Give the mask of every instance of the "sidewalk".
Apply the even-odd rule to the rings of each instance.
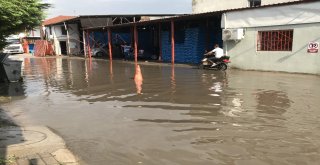
[[[5,165],[78,165],[78,162],[75,156],[67,149],[63,139],[55,134],[46,127],[4,127],[0,129],[0,153],[4,154],[3,160],[0,160],[0,165],[4,164]]]

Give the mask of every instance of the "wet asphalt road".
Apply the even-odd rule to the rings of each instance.
[[[25,60],[23,68],[24,82],[17,87],[13,85],[1,88],[1,95],[12,95],[12,102],[0,105],[13,116],[16,122],[22,125],[46,125],[64,138],[69,148],[80,157],[82,164],[99,165],[105,164],[116,165],[142,164],[151,165],[206,165],[210,164],[233,165],[256,165],[273,164],[277,165],[306,164],[315,165],[320,163],[320,126],[319,122],[320,114],[320,76],[233,70],[225,72],[199,70],[195,68],[144,63],[140,64],[141,72],[137,72],[134,64],[121,61],[114,61],[92,60],[52,58],[32,58]]]

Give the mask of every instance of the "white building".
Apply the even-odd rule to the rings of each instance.
[[[33,30],[27,31],[24,37],[39,38],[41,37],[41,33],[40,28],[34,28]]]
[[[262,6],[267,5],[280,3],[298,1],[302,1],[300,0],[193,0],[192,3],[192,7],[193,13],[201,13],[214,11],[218,11],[231,9],[242,8],[251,7]]]
[[[43,25],[45,26],[45,31],[47,39],[48,39],[52,42],[54,47],[54,51],[56,55],[74,55],[79,54],[81,50],[79,40],[80,40],[80,36],[78,28],[78,24],[66,24],[64,21],[70,20],[74,18],[76,18],[72,16],[60,16],[44,21]]]
[[[286,72],[299,73],[320,74],[320,55],[319,51],[320,35],[320,1],[307,1],[309,2],[295,3],[284,5],[278,5],[260,8],[245,9],[241,10],[227,11],[222,17],[222,23],[224,43],[224,49],[231,58],[231,65],[237,68],[249,70],[282,71]]]

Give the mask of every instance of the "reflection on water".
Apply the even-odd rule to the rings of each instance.
[[[320,100],[318,84],[320,78],[316,76],[253,72],[230,70],[226,72],[207,71],[184,67],[142,63],[138,65],[121,61],[115,61],[50,58],[38,58],[34,59],[25,59],[24,68],[25,81],[23,86],[25,98],[2,106],[12,112],[19,111],[25,117],[17,118],[26,124],[37,124],[46,125],[55,130],[66,140],[68,147],[83,160],[83,164],[138,164],[182,164],[186,165],[203,164],[314,164],[319,161],[320,155],[319,147],[320,143],[320,134],[318,120],[320,113],[318,109]]]
[[[8,97],[15,96],[25,96],[25,90],[23,84],[24,83],[18,82],[14,83],[1,83],[0,86],[0,96]]]
[[[172,93],[171,91],[172,95],[174,95],[176,91],[176,86],[175,71],[175,65],[172,65],[171,68],[171,89]]]
[[[109,75],[111,83],[113,84],[113,62],[111,59],[109,62],[109,71],[110,69]]]
[[[135,71],[134,80],[136,86],[137,92],[137,94],[141,94],[142,92],[143,77],[142,74],[140,67],[140,65],[136,65],[135,67]]]

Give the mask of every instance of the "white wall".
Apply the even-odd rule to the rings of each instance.
[[[320,42],[320,23],[311,23],[313,24],[292,25],[280,26],[266,27],[248,28],[246,29],[245,38],[239,42],[229,41],[225,42],[225,46],[224,49],[228,48],[228,54],[231,58],[231,66],[234,67],[247,70],[281,71],[297,73],[301,73],[320,74],[320,53],[310,54],[312,53],[307,53],[307,47],[309,42],[313,41]],[[276,51],[272,52],[262,51],[257,51],[257,37],[258,31],[294,29],[293,44],[293,51]]]
[[[192,3],[193,14],[194,13],[200,13],[213,11],[217,11],[231,9],[240,8],[249,7],[249,5],[248,0],[193,0]],[[266,5],[278,3],[289,2],[296,1],[300,1],[298,0],[261,0],[261,5]]]
[[[320,2],[318,1],[316,2],[312,2],[308,3],[298,4],[282,6],[277,6],[265,8],[255,8],[246,10],[234,11],[230,11],[226,13],[222,20],[221,24],[222,28],[226,27],[227,28],[236,28],[251,27],[270,26],[281,25],[298,24],[315,23],[320,22]],[[226,22],[225,20],[226,17]]]
[[[51,26],[51,32],[53,39],[52,37],[54,48],[54,52],[55,50],[56,55],[61,55],[62,53],[61,54],[61,49],[59,41],[66,41],[66,36],[64,40],[64,38],[61,38],[61,31],[60,27],[62,26]]]
[[[61,27],[65,27],[62,25],[57,25],[51,26],[51,33],[53,38],[52,39],[54,43],[54,48],[55,52],[57,55],[61,55],[61,52],[60,41],[65,41],[67,42],[67,46],[68,54],[70,54],[74,55],[79,53],[80,51],[80,35],[79,33],[77,24],[70,24],[68,25],[69,39],[70,43],[68,45],[68,40],[67,35],[63,35],[62,32]],[[47,34],[51,34],[49,32],[49,27],[46,28]],[[68,48],[70,45],[70,53]]]
[[[40,32],[40,28],[36,28],[34,29],[29,31],[28,33],[28,37],[39,37],[40,39],[41,35]]]
[[[261,5],[267,5],[280,3],[287,2],[298,1],[300,0],[261,0]]]
[[[192,7],[193,13],[201,13],[213,11],[217,11],[229,9],[247,7],[248,5],[248,1],[246,0],[224,0],[222,3],[222,0],[193,0],[192,3]]]

